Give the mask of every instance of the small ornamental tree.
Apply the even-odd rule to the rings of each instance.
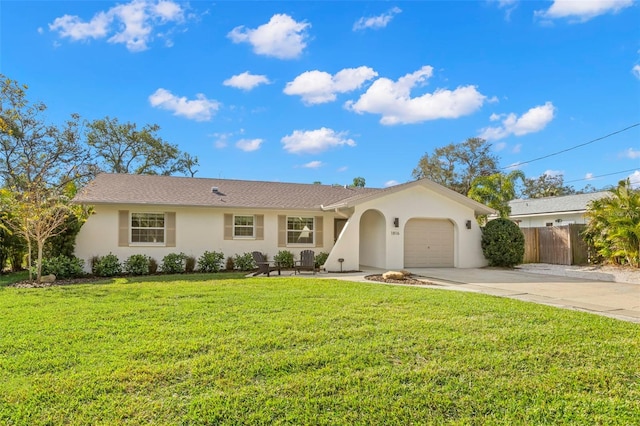
[[[524,235],[517,225],[509,219],[502,218],[498,218],[487,223],[483,230],[481,244],[484,256],[489,262],[489,266],[512,267],[523,262],[524,255]]]

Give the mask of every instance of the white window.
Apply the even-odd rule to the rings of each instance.
[[[287,244],[314,244],[314,233],[315,225],[314,217],[287,217]]]
[[[164,244],[165,240],[165,213],[131,213],[131,243],[135,243]]]
[[[235,215],[233,225],[233,234],[234,238],[255,238],[255,216],[251,215]]]

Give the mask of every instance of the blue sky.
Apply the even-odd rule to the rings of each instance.
[[[562,173],[566,183],[580,189],[589,183],[598,189],[628,177],[640,183],[640,124],[640,106],[640,5],[634,0],[524,1],[520,0],[391,2],[385,1],[189,2],[134,0],[129,2],[75,1],[1,1],[0,73],[29,86],[28,98],[46,103],[48,120],[60,123],[73,112],[90,121],[107,116],[142,126],[155,123],[161,127],[159,136],[200,159],[197,177],[209,177],[306,183],[347,184],[360,175],[370,187],[383,187],[408,181],[421,156],[445,145],[480,136],[490,141],[502,167],[518,166],[528,177]],[[578,148],[540,160],[526,162],[583,144]],[[593,139],[628,129],[598,141]]]

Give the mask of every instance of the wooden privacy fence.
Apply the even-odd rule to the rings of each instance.
[[[521,228],[525,238],[525,251],[523,263],[543,263],[567,265],[578,265],[588,263],[588,253],[587,246],[580,234],[585,227],[583,224],[573,224],[564,226],[555,226],[532,228]]]

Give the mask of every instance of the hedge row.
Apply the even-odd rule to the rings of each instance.
[[[247,271],[254,270],[256,266],[251,253],[236,254],[226,258],[222,252],[206,251],[196,260],[194,256],[189,256],[183,253],[170,253],[163,258],[161,264],[149,256],[142,254],[135,254],[130,256],[123,262],[114,254],[110,253],[103,256],[94,256],[91,260],[91,273],[96,276],[109,277],[120,275],[147,275],[159,272],[172,274],[196,272],[208,273],[225,271]],[[53,274],[58,278],[73,278],[85,275],[83,268],[84,261],[76,257],[59,256],[43,260],[42,271],[43,275]],[[283,268],[290,268],[294,266],[294,254],[285,250],[274,256],[274,260],[280,263]],[[316,255],[316,267],[323,265],[329,254],[323,252]]]

